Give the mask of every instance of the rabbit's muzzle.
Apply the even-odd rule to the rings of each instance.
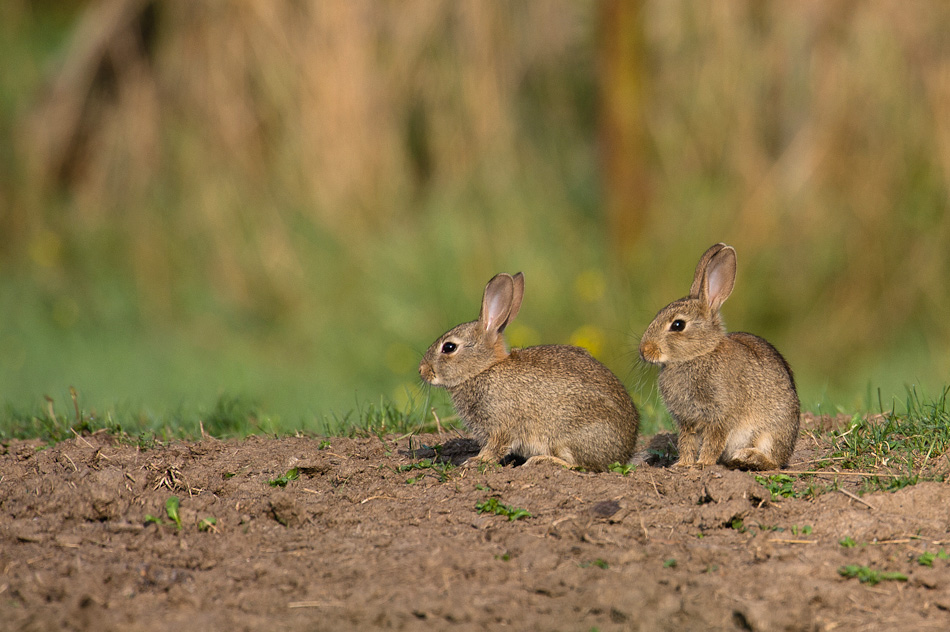
[[[437,383],[437,377],[434,370],[427,360],[423,359],[419,367],[419,373],[423,380],[431,384],[436,385]]]
[[[663,354],[659,346],[655,343],[651,341],[643,341],[639,348],[639,353],[641,358],[648,363],[657,364],[663,362]]]

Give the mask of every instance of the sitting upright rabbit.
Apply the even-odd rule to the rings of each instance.
[[[736,253],[732,247],[719,243],[708,249],[698,263],[689,295],[673,302],[660,310],[643,335],[639,347],[641,359],[661,366],[658,380],[660,393],[679,430],[677,465],[711,465],[719,462],[727,466],[756,470],[775,469],[788,464],[798,435],[800,407],[792,372],[782,355],[764,339],[748,333],[726,333],[719,309],[733,290],[736,272]]]

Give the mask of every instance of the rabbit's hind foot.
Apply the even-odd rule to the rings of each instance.
[[[561,458],[550,455],[536,455],[531,457],[524,463],[522,467],[534,466],[543,463],[547,463],[556,465],[570,469],[573,468],[573,464]]]
[[[770,470],[779,469],[779,465],[771,455],[755,447],[751,447],[738,450],[732,456],[725,464],[727,467],[748,470]]]

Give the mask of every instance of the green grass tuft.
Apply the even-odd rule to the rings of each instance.
[[[881,418],[856,415],[845,431],[833,431],[834,448],[830,457],[839,459],[842,467],[857,470],[896,466],[905,469],[909,474],[924,469],[933,461],[944,455],[950,448],[950,412],[947,401],[950,390],[948,385],[940,396],[931,401],[923,401],[914,389],[908,393],[904,413],[893,412],[883,413]]]
[[[917,559],[918,564],[925,566],[932,567],[935,560],[939,559],[942,560],[946,560],[950,559],[950,554],[946,553],[942,548],[938,553],[926,552],[920,555]]]
[[[608,471],[612,472],[617,473],[623,476],[627,476],[636,470],[636,466],[631,464],[627,463],[622,464],[618,462],[615,462],[607,466]]]
[[[433,472],[437,475],[439,482],[443,482],[447,481],[449,472],[455,469],[455,466],[450,463],[446,463],[434,461],[431,459],[427,458],[417,462],[398,466],[397,472],[418,471],[422,471],[419,475],[406,481],[411,484],[417,482],[426,476],[426,472]]]
[[[501,503],[498,498],[492,497],[476,504],[476,509],[477,513],[491,513],[508,517],[509,521],[515,521],[520,519],[533,517],[531,513],[524,509],[506,505]]]
[[[862,583],[874,585],[883,581],[907,581],[908,577],[905,574],[897,572],[886,572],[873,569],[866,566],[852,565],[840,566],[837,573],[846,578],[857,578]]]
[[[298,468],[292,468],[283,475],[274,479],[268,480],[268,484],[273,487],[285,487],[291,481],[299,479],[299,472]]]

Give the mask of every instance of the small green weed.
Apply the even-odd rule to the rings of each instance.
[[[177,530],[182,530],[182,522],[179,515],[180,498],[177,496],[172,495],[166,500],[165,507],[166,512],[169,518],[176,524]]]
[[[907,575],[897,572],[886,572],[873,569],[866,566],[852,565],[847,565],[839,568],[837,573],[846,578],[857,578],[862,583],[874,585],[883,581],[907,581]]]
[[[728,527],[740,533],[746,533],[747,529],[742,518],[737,516],[731,520]]]
[[[613,462],[615,463],[609,464],[607,469],[611,472],[617,473],[623,476],[627,476],[636,470],[636,466],[626,463],[622,464],[618,462]]]
[[[159,526],[163,525],[163,522],[161,518],[150,514],[146,514],[144,521],[146,525],[152,523],[150,524],[155,524]]]
[[[322,450],[329,449],[331,446],[331,442],[328,440],[323,440],[319,443],[318,450]]]
[[[605,570],[609,568],[609,563],[605,560],[601,558],[596,559],[588,562],[584,562],[578,565],[582,568],[596,567]]]
[[[399,465],[396,471],[403,472],[419,470],[423,470],[423,472],[414,478],[407,479],[407,483],[412,484],[425,477],[427,470],[436,473],[440,482],[444,482],[448,480],[448,473],[456,467],[449,463],[437,462],[427,458],[414,463]]]
[[[827,486],[821,486],[811,483],[804,489],[799,491],[795,489],[796,479],[786,474],[776,474],[769,476],[754,475],[755,480],[766,488],[771,493],[771,500],[775,501],[782,498],[814,498],[830,491],[835,491],[838,487],[837,481]]]
[[[795,481],[792,477],[784,474],[777,474],[766,477],[758,475],[754,476],[755,480],[764,486],[771,494],[773,500],[780,498],[787,498],[797,496],[793,486]]]
[[[492,497],[476,504],[476,509],[477,513],[491,513],[508,517],[511,522],[519,519],[533,517],[527,510],[502,504],[497,498]]]
[[[811,534],[813,530],[812,526],[808,525],[800,526],[796,525],[792,525],[790,530],[793,535],[807,535]]]
[[[216,526],[217,522],[216,518],[212,517],[207,517],[198,522],[197,528],[201,532],[208,532],[206,531],[216,532],[217,530]]]
[[[838,541],[840,545],[845,548],[853,548],[858,544],[849,536],[847,536]]]
[[[938,553],[926,552],[920,555],[917,559],[918,564],[925,566],[932,567],[935,560],[938,559],[945,560],[950,559],[950,554],[946,553],[942,548]]]
[[[664,561],[663,566],[665,568],[675,568],[677,565],[677,560],[674,558],[669,558]]]
[[[298,468],[292,468],[283,475],[277,478],[268,480],[268,484],[273,487],[285,487],[291,481],[299,478],[299,472]]]

